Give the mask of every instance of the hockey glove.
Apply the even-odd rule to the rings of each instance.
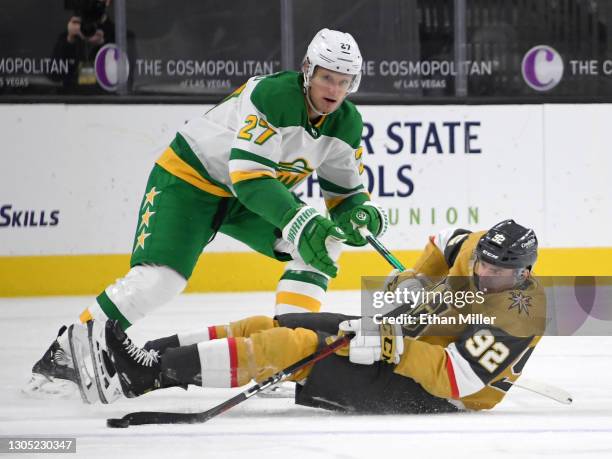
[[[355,246],[364,246],[367,242],[364,237],[359,233],[359,228],[366,227],[374,236],[381,236],[386,232],[388,225],[388,218],[387,214],[382,207],[371,201],[367,201],[348,211],[338,217],[338,224],[343,229],[347,236],[347,244]]]
[[[414,291],[421,289],[428,289],[435,283],[427,276],[421,273],[417,273],[414,269],[409,269],[402,271],[395,269],[389,273],[384,282],[384,290],[389,291],[393,291],[398,289]]]
[[[330,256],[330,247],[346,240],[346,235],[335,223],[319,214],[313,207],[303,206],[290,218],[284,225],[282,231],[283,238],[296,247],[303,261],[330,277],[336,277],[338,268],[335,262]]]
[[[426,292],[430,290],[434,283],[431,279],[424,275],[416,272],[412,269],[401,271],[394,269],[390,273],[385,280],[382,289],[384,291],[394,292],[394,302],[388,306],[396,307],[407,304],[413,307],[425,301]]]
[[[363,319],[356,319],[344,321],[339,324],[339,329],[342,334],[354,333],[355,337],[351,339],[349,350],[349,359],[352,363],[368,365],[381,360],[390,363],[395,364],[399,363],[402,354],[404,350],[404,345],[402,332],[400,325],[382,324],[378,325],[373,322],[372,318],[367,318]]]

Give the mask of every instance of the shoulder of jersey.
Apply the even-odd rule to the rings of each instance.
[[[451,267],[459,260],[464,263],[470,262],[473,253],[480,239],[487,231],[482,231],[472,232],[468,230],[460,228],[457,228],[448,239],[443,251],[446,262],[449,267]]]
[[[263,77],[257,83],[251,92],[250,99],[257,110],[263,114],[271,125],[277,127],[299,126],[303,124],[305,115],[305,101],[303,95],[298,72],[286,71]]]
[[[490,310],[492,315],[497,317],[496,325],[515,336],[530,336],[543,334],[546,324],[546,301],[545,292],[541,286],[535,281],[528,281],[527,285],[522,288],[518,288],[494,294],[488,295],[485,304]]]

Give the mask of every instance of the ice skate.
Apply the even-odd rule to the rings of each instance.
[[[100,402],[104,404],[108,404],[112,403],[123,396],[123,392],[121,386],[117,373],[108,353],[104,323],[96,320],[91,320],[87,322],[87,334],[90,360],[89,364],[92,368],[96,387]]]
[[[161,387],[161,360],[158,352],[154,350],[146,350],[135,345],[123,330],[117,321],[107,321],[105,326],[106,344],[113,363],[120,380],[124,395],[130,398],[136,397]]]
[[[87,326],[83,324],[72,324],[68,329],[68,341],[72,362],[72,366],[75,370],[75,381],[78,386],[83,403],[91,404],[99,402],[100,398],[96,385],[94,372],[89,343]]]
[[[33,365],[31,379],[22,390],[25,395],[35,398],[69,398],[74,396],[77,391],[77,376],[72,361],[71,355],[67,341],[66,326],[62,326],[59,331],[57,337],[41,358]]]

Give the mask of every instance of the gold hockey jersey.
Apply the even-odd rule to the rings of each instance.
[[[417,338],[404,338],[405,350],[394,372],[413,379],[432,395],[453,400],[468,409],[490,409],[500,402],[521,374],[522,370],[544,331],[546,317],[546,304],[544,290],[534,277],[530,277],[519,287],[499,293],[484,294],[482,303],[474,302],[467,308],[448,306],[442,311],[437,307],[437,321],[427,321],[418,329]],[[472,233],[464,230],[454,230],[441,233],[431,238],[422,255],[414,267],[415,271],[431,277],[463,276],[472,280],[475,258],[475,248],[484,231]],[[427,304],[423,304],[410,313],[418,318],[420,312],[430,313],[434,308]]]

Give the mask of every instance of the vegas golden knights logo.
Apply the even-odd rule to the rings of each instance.
[[[529,307],[533,305],[531,305],[531,296],[524,295],[519,291],[511,291],[509,300],[510,298],[511,303],[507,310],[517,309],[519,315],[524,312],[527,315],[529,315]]]
[[[292,162],[279,162],[277,172],[277,179],[289,189],[298,184],[310,175],[313,171],[306,160],[302,158],[299,158]]]

